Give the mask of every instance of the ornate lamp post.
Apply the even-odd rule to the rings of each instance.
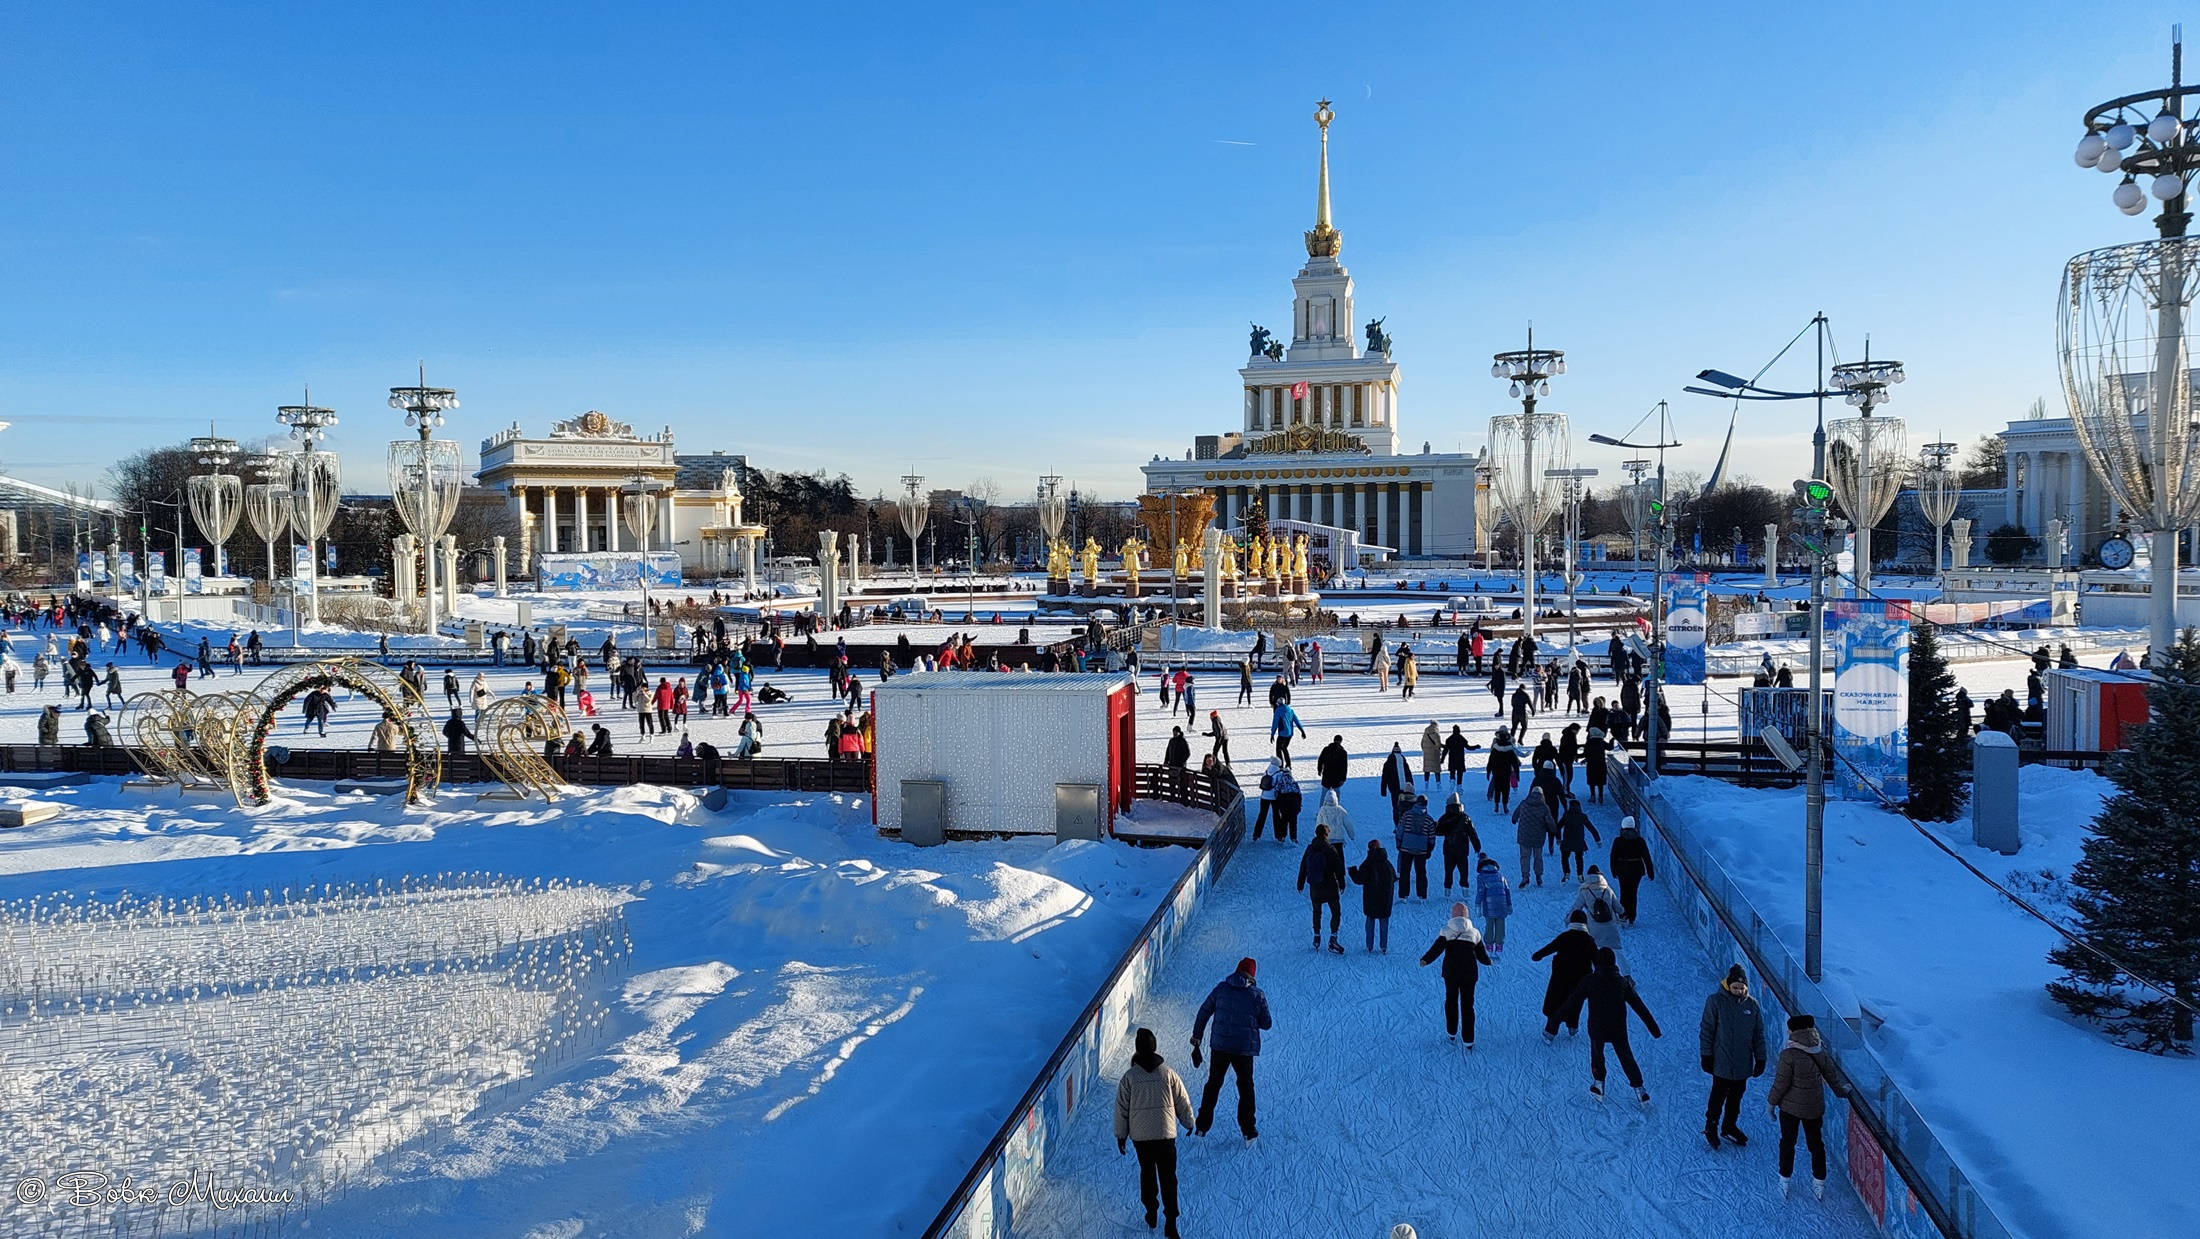
[[[1933,529],[1933,562],[1936,575],[1943,572],[1942,549],[1943,531],[1952,518],[1960,500],[1961,488],[1949,465],[1958,450],[1956,443],[1941,441],[1926,444],[1923,449],[1925,466],[1919,477],[1916,494],[1921,514]]]
[[[1868,348],[1865,360],[1838,364],[1831,369],[1831,382],[1848,404],[1861,410],[1858,417],[1841,419],[1831,424],[1827,456],[1827,478],[1855,530],[1856,559],[1851,596],[1864,597],[1870,594],[1872,526],[1891,508],[1900,490],[1900,474],[1892,465],[1902,452],[1904,427],[1899,419],[1872,416],[1875,408],[1891,400],[1890,387],[1906,380],[1901,362],[1869,359]]]
[[[418,538],[425,552],[424,632],[432,636],[437,630],[436,578],[437,543],[455,511],[460,480],[459,445],[454,441],[432,439],[433,432],[444,424],[443,412],[459,406],[454,389],[427,387],[422,364],[417,386],[391,388],[389,407],[406,411],[405,426],[417,430],[418,439],[390,442],[387,469],[396,509],[410,531]],[[449,609],[455,613],[455,597],[445,599]]]
[[[645,555],[638,574],[642,594],[643,614],[646,622],[650,614],[649,601],[649,575],[647,557],[660,503],[666,489],[666,484],[637,472],[621,491],[622,511],[628,529],[635,535],[639,550]]]
[[[225,544],[240,519],[243,487],[240,477],[222,472],[236,457],[238,449],[236,441],[211,434],[191,440],[189,449],[197,455],[198,463],[210,467],[212,472],[187,479],[188,502],[195,524],[213,543],[215,576],[227,574]]]
[[[1576,644],[1576,591],[1581,578],[1576,559],[1580,532],[1580,505],[1584,496],[1586,479],[1596,476],[1598,471],[1592,467],[1546,470],[1546,474],[1561,484],[1564,521],[1563,577],[1566,588],[1568,609],[1567,624],[1569,648]]]
[[[318,601],[319,560],[317,543],[332,522],[340,492],[340,465],[335,454],[318,451],[318,444],[339,420],[332,409],[310,405],[310,389],[303,405],[278,407],[277,420],[288,427],[292,438],[300,444],[300,451],[289,456],[290,474],[287,480],[292,502],[292,525],[308,548],[307,586],[313,622],[321,622]]]
[[[1638,570],[1641,563],[1641,542],[1645,518],[1643,510],[1644,490],[1643,479],[1651,471],[1652,462],[1644,458],[1634,458],[1622,462],[1621,467],[1629,479],[1629,490],[1632,501],[1629,510],[1629,522],[1633,545],[1632,560]]]
[[[2071,259],[2065,270],[2058,310],[2058,341],[2062,376],[2074,429],[2089,462],[2126,515],[2150,535],[2150,642],[2155,659],[2165,659],[2177,633],[2177,533],[2200,518],[2200,434],[2195,434],[2191,385],[2192,307],[2200,264],[2200,242],[2185,235],[2191,220],[2189,185],[2200,168],[2200,117],[2186,117],[2200,89],[2181,84],[2181,36],[2173,42],[2171,85],[2113,99],[2089,109],[2075,154],[2077,164],[2121,177],[2110,198],[2125,215],[2139,216],[2150,198],[2160,204],[2158,239],[2091,251]]]
[[[1666,556],[1672,540],[1665,494],[1665,450],[1682,446],[1679,441],[1665,438],[1670,432],[1668,403],[1661,400],[1656,407],[1659,434],[1655,442],[1641,443],[1597,433],[1588,436],[1590,443],[1658,453],[1654,497],[1651,502],[1651,535],[1657,561],[1654,567],[1651,618],[1650,695],[1645,707],[1645,756],[1649,774],[1658,774],[1659,717],[1657,707],[1662,700],[1664,620],[1661,590],[1667,565]]]
[[[1536,398],[1549,395],[1549,379],[1566,371],[1560,350],[1535,348],[1531,326],[1526,349],[1495,353],[1492,376],[1509,381],[1509,395],[1522,400],[1522,414],[1493,417],[1490,424],[1490,454],[1498,469],[1493,479],[1499,504],[1517,527],[1522,545],[1523,637],[1532,640],[1535,632],[1536,540],[1541,529],[1559,509],[1560,487],[1548,471],[1567,468],[1570,450],[1567,419],[1563,414],[1536,413]]]
[[[901,527],[911,542],[912,591],[919,588],[917,540],[924,530],[929,512],[929,500],[923,491],[924,478],[920,475],[904,475],[901,479],[905,491],[897,500]]]
[[[285,536],[292,524],[292,491],[287,482],[274,479],[288,479],[290,467],[287,457],[269,456],[256,461],[262,480],[244,488],[242,498],[244,514],[255,534],[264,540],[267,559],[267,582],[271,592],[276,577],[273,543]]]
[[[1058,475],[1043,475],[1039,480],[1037,495],[1037,513],[1047,547],[1043,549],[1043,553],[1059,540],[1067,515],[1067,498],[1061,488],[1062,478]]]

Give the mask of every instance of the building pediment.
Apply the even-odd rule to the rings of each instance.
[[[1361,441],[1347,432],[1299,423],[1274,432],[1253,437],[1246,442],[1243,450],[1246,457],[1322,453],[1372,453]]]
[[[633,439],[637,437],[631,424],[614,421],[600,411],[590,410],[573,418],[553,423],[549,434],[553,439],[578,437],[604,439]]]

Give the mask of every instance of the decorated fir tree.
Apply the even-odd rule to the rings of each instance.
[[[1933,626],[1921,623],[1914,626],[1910,648],[1908,722],[1909,764],[1909,815],[1924,821],[1953,821],[1967,802],[1971,758],[1963,720],[1952,699],[1957,684],[1938,648]]]
[[[2200,780],[2193,777],[2193,755],[2200,750],[2200,641],[2187,629],[2148,694],[2150,722],[2126,733],[2128,748],[2112,757],[2106,770],[2117,791],[2103,806],[2070,881],[2079,891],[2070,901],[2080,919],[2079,935],[2091,950],[2065,943],[2048,956],[2066,975],[2046,988],[2065,1008],[2097,1024],[2123,1045],[2156,1053],[2190,1054],[2195,1030],[2194,1008],[2200,1005]],[[2125,968],[2168,990],[2177,1000],[2134,978]]]

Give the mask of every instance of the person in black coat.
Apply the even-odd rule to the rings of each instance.
[[[1312,907],[1313,945],[1317,950],[1322,946],[1320,929],[1322,908],[1326,905],[1330,913],[1329,949],[1341,954],[1343,949],[1337,937],[1341,913],[1340,892],[1348,880],[1346,863],[1340,846],[1330,840],[1327,825],[1318,825],[1312,841],[1303,853],[1297,880],[1298,889],[1309,894]]]
[[[1443,744],[1447,768],[1455,788],[1462,785],[1467,766],[1465,754],[1478,747],[1466,738],[1461,727],[1455,724]]]
[[[1591,972],[1597,947],[1587,930],[1586,914],[1577,909],[1569,915],[1567,928],[1530,957],[1535,962],[1551,957],[1551,972],[1542,1006],[1546,1019],[1545,1040],[1553,1040],[1559,1025],[1564,1022],[1570,1035],[1578,1031],[1578,1011],[1569,1009],[1568,1000],[1574,989]]]
[[[1415,791],[1410,760],[1404,755],[1401,744],[1394,742],[1392,753],[1386,759],[1379,786],[1380,792],[1390,804],[1392,821],[1395,826],[1414,802]]]
[[[1635,817],[1624,817],[1609,854],[1610,868],[1619,881],[1624,923],[1631,926],[1636,919],[1638,886],[1645,877],[1654,880],[1654,863],[1646,841],[1640,834]]]
[[[1348,876],[1362,888],[1363,913],[1366,919],[1366,951],[1387,953],[1388,927],[1393,908],[1397,873],[1380,840],[1370,840],[1366,856],[1361,865],[1351,868]]]
[[[1456,871],[1462,890],[1471,885],[1472,855],[1483,850],[1480,838],[1458,795],[1455,791],[1449,798],[1441,816],[1435,822],[1435,832],[1442,841],[1444,890],[1452,890],[1453,875]]]
[[[1608,752],[1610,747],[1603,730],[1599,727],[1591,726],[1582,751],[1583,765],[1588,792],[1588,798],[1591,803],[1601,803],[1604,799],[1604,790],[1608,782]]]
[[[1180,800],[1188,791],[1190,746],[1181,727],[1172,727],[1172,735],[1165,747],[1163,764],[1167,769],[1172,786]]]
[[[1467,914],[1467,906],[1463,901],[1452,904],[1452,917],[1419,961],[1424,967],[1440,958],[1443,962],[1441,971],[1445,985],[1444,1014],[1448,1038],[1463,1042],[1467,1049],[1473,1049],[1475,1027],[1474,996],[1480,967],[1490,965],[1493,961]]]
[[[1632,1007],[1654,1039],[1663,1037],[1661,1029],[1642,1001],[1631,980],[1618,970],[1615,951],[1608,947],[1598,947],[1590,975],[1578,982],[1564,1004],[1569,1014],[1586,1007],[1586,1021],[1591,1044],[1592,1094],[1601,1100],[1605,1073],[1604,1050],[1609,1045],[1640,1102],[1647,1103],[1650,1097],[1628,1041],[1627,1012]],[[1551,1035],[1552,1027],[1547,1024],[1546,1035]]]
[[[452,756],[463,756],[466,752],[466,741],[478,738],[469,729],[462,716],[461,708],[453,708],[442,730],[446,739],[448,754]]]
[[[1326,790],[1340,790],[1347,780],[1348,753],[1339,734],[1318,753],[1316,769],[1320,785]]]

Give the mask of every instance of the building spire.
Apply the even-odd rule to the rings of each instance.
[[[1304,235],[1309,258],[1335,258],[1341,250],[1341,234],[1333,227],[1331,216],[1327,145],[1328,129],[1334,117],[1329,101],[1325,98],[1319,101],[1313,117],[1320,129],[1320,166],[1316,226]]]

